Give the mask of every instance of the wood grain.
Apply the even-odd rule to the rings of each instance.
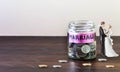
[[[99,40],[97,36],[97,56],[96,60],[91,61],[87,61],[73,60],[68,58],[67,53],[67,38],[65,37],[0,37],[0,72],[120,72],[120,57],[112,58],[106,58],[109,60],[106,62],[98,62],[97,59],[101,57],[99,53],[100,51]],[[120,37],[118,36],[114,37],[113,36],[114,41],[114,45],[113,47],[119,55],[120,53]],[[92,66],[90,67],[86,67],[82,66],[82,63],[85,63],[88,62],[92,63]],[[58,63],[59,58],[60,59],[65,59],[69,61],[68,63]],[[47,64],[48,66],[48,68],[39,68],[38,65],[40,64]],[[55,64],[59,64],[63,66],[62,68],[52,68],[52,64],[53,66]],[[107,68],[104,66],[108,64],[112,64],[116,66],[113,68]]]

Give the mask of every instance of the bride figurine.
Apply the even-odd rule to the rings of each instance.
[[[114,51],[112,47],[113,43],[113,39],[111,38],[112,30],[111,31],[112,26],[110,25],[109,24],[108,30],[104,31],[106,35],[105,40],[104,44],[105,42],[105,56],[110,57],[118,57],[119,55]]]

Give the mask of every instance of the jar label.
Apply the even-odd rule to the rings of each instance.
[[[90,32],[88,33],[81,33],[83,34],[77,33],[70,33],[68,34],[69,38],[69,43],[90,43],[95,41],[95,32]]]

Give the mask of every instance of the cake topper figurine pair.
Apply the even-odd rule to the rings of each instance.
[[[100,41],[101,49],[101,53],[103,56],[110,57],[118,57],[119,56],[114,50],[112,46],[113,44],[113,39],[111,38],[112,30],[111,31],[112,26],[110,24],[106,30],[105,26],[105,22],[103,21],[102,21],[99,28],[99,33]]]

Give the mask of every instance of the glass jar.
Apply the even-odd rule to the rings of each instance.
[[[68,54],[69,58],[76,59],[84,60],[88,60],[95,59],[96,57],[96,43],[95,36],[96,38],[95,26],[93,22],[88,20],[77,20],[79,21],[74,21],[70,22],[69,26],[68,27]]]

